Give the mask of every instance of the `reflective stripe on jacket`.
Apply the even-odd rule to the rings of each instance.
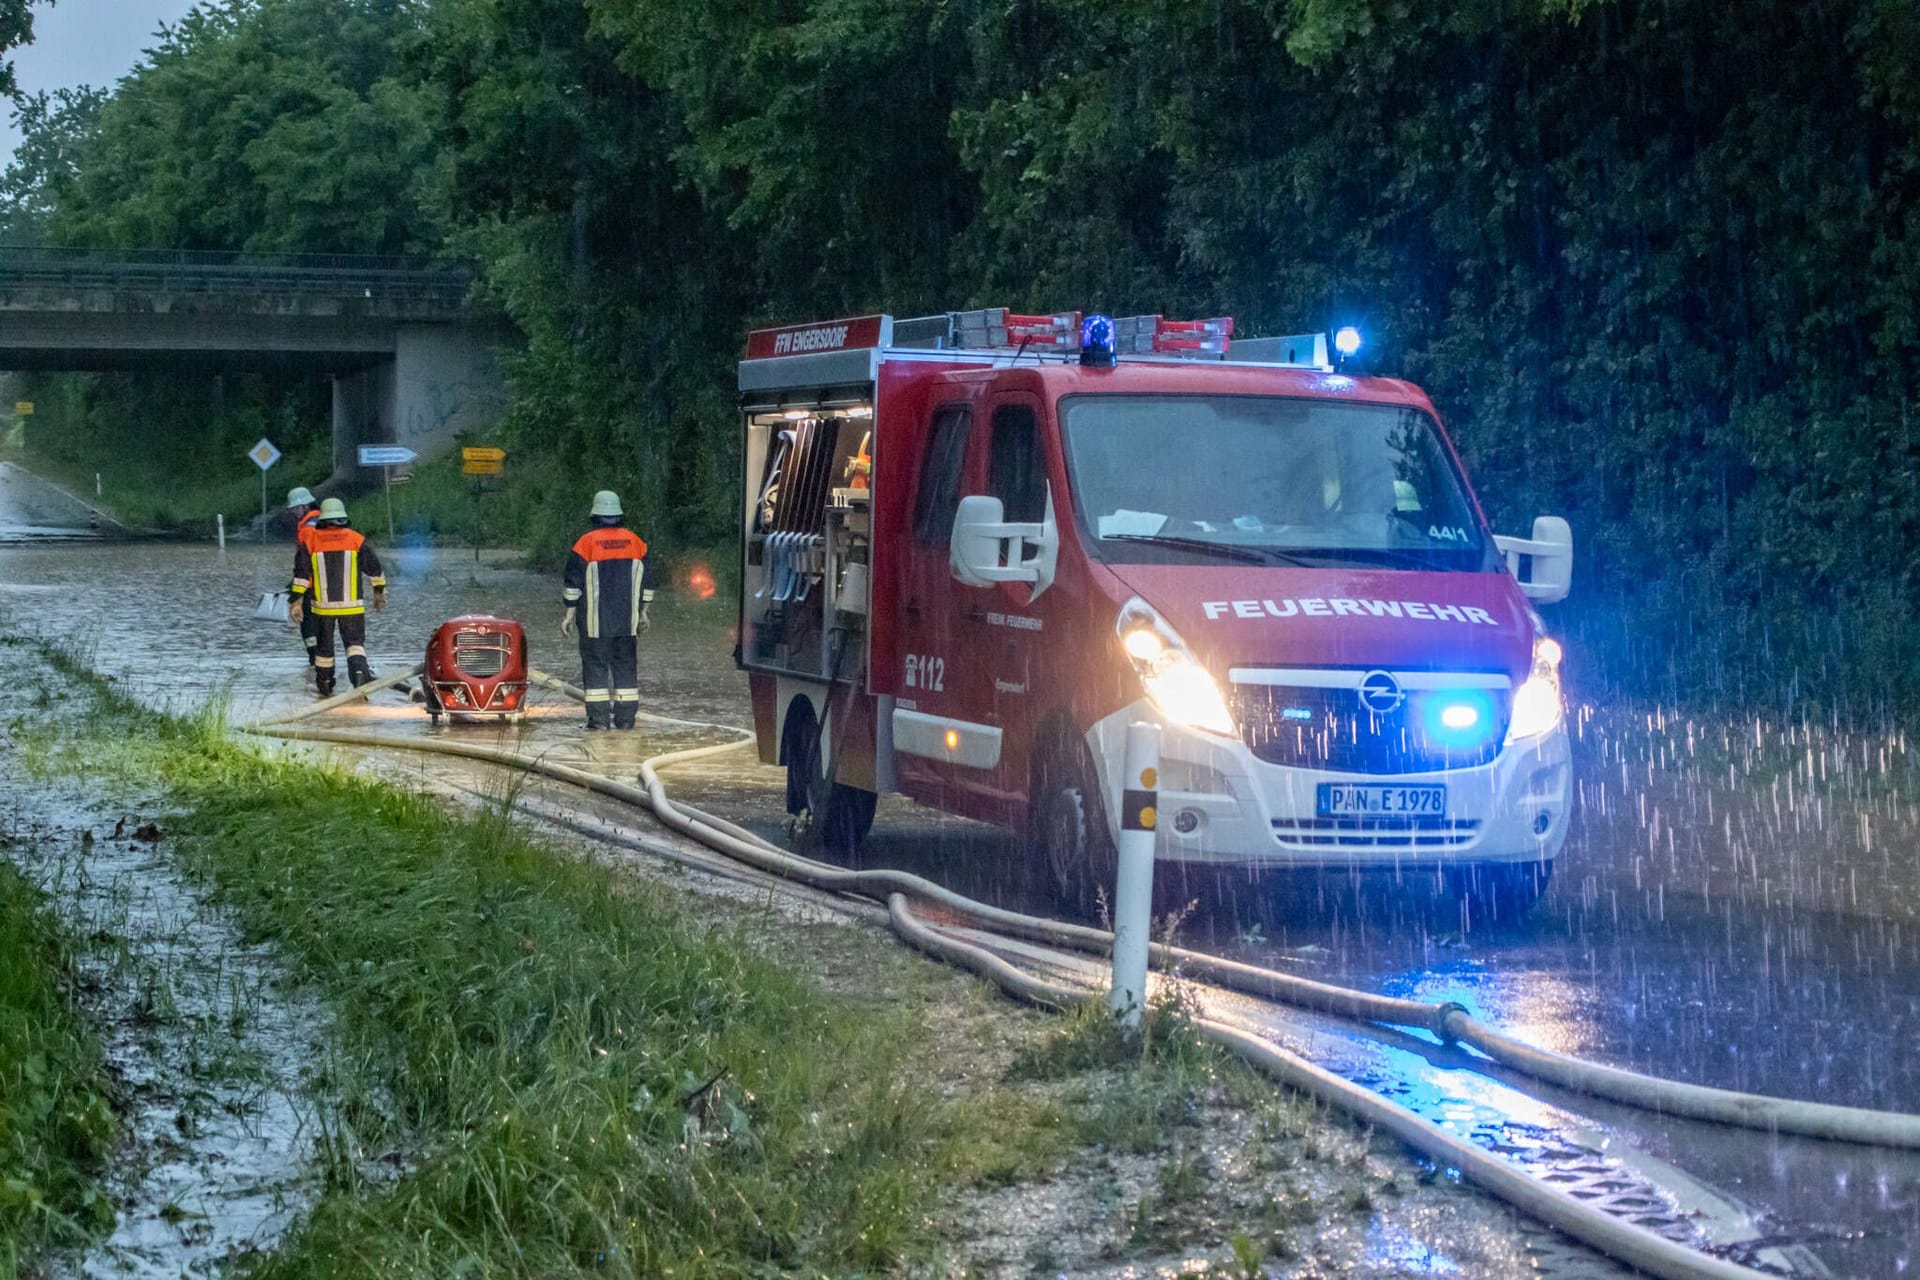
[[[590,638],[638,635],[640,609],[654,597],[646,582],[647,543],[629,530],[615,526],[592,529],[578,539],[571,550],[564,576],[563,601],[580,610],[579,624],[583,634]]]
[[[384,589],[386,584],[378,556],[362,535],[344,527],[315,526],[306,533],[296,553],[292,591],[295,596],[311,596],[309,610],[319,616],[338,616],[365,613],[366,604],[361,592],[361,578],[364,574],[374,589]]]

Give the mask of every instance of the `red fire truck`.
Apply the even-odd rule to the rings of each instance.
[[[1231,321],[1026,315],[993,309],[898,320],[878,314],[752,332],[739,371],[745,466],[739,663],[749,676],[761,760],[787,767],[787,806],[843,854],[859,845],[885,792],[1022,832],[1064,909],[1084,911],[1111,874],[1125,727],[1140,719],[1163,727],[1156,848],[1162,861],[1435,869],[1526,902],[1537,894],[1566,835],[1571,777],[1556,644],[1533,605],[1566,596],[1574,549],[1565,521],[1542,516],[1527,539],[1494,538],[1428,398],[1408,382],[1345,372],[1357,333],[1234,341]]]

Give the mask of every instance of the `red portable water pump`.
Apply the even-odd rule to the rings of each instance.
[[[523,626],[516,621],[477,613],[458,617],[441,624],[434,632],[427,648],[423,686],[427,710],[436,724],[445,716],[464,718],[486,716],[517,720],[524,715],[528,682],[527,644]]]

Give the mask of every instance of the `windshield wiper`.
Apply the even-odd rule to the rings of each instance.
[[[1380,564],[1392,567],[1426,571],[1444,571],[1444,567],[1431,559],[1411,551],[1369,547],[1365,548],[1329,548],[1320,553],[1329,558]],[[1438,548],[1435,550],[1454,550],[1451,548]]]
[[[1128,541],[1218,555],[1224,558],[1255,564],[1281,563],[1299,566],[1307,565],[1307,561],[1290,553],[1276,549],[1223,543],[1208,539],[1172,535],[1144,534],[1113,534],[1100,540],[1105,541]]]

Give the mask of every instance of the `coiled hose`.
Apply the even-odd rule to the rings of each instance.
[[[665,753],[640,763],[640,787],[571,766],[477,743],[389,737],[371,733],[304,727],[295,723],[411,679],[423,669],[417,667],[275,718],[239,727],[242,732],[278,738],[440,754],[530,771],[648,810],[664,825],[767,874],[832,892],[849,892],[885,901],[894,930],[918,950],[968,967],[1012,995],[1050,1008],[1068,1008],[1093,998],[1092,993],[1035,977],[984,948],[946,934],[913,914],[909,898],[917,898],[1011,936],[1098,954],[1110,951],[1113,936],[1106,930],[1017,913],[976,901],[911,873],[884,869],[854,870],[798,857],[735,824],[669,798],[657,770],[736,749],[752,737],[736,727],[643,714],[651,723],[735,733],[736,741]],[[1496,1063],[1571,1090],[1665,1114],[1749,1128],[1897,1148],[1920,1149],[1920,1116],[1746,1094],[1647,1076],[1527,1045],[1481,1023],[1462,1007],[1381,996],[1163,944],[1154,944],[1156,959],[1223,988],[1356,1021],[1426,1029],[1447,1042],[1469,1045]],[[1680,1279],[1755,1277],[1759,1273],[1670,1241],[1580,1201],[1396,1104],[1236,1027],[1200,1018],[1200,1034],[1273,1076],[1398,1136],[1411,1146],[1541,1220],[1649,1274]],[[531,682],[578,699],[578,688],[537,670]]]

